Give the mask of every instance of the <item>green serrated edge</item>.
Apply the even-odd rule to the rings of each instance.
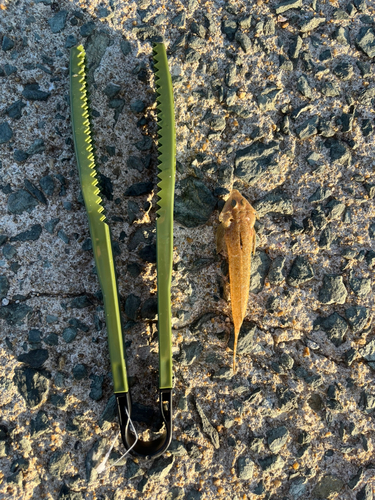
[[[76,157],[83,196],[88,216],[91,238],[98,277],[102,291],[105,311],[110,358],[113,378],[114,392],[119,393],[128,392],[128,388],[118,296],[114,260],[112,250],[110,230],[105,218],[98,182],[90,127],[85,68],[85,49],[81,46],[71,48],[70,57],[70,92],[71,116]]]
[[[172,388],[172,344],[171,321],[171,281],[173,257],[173,216],[175,177],[176,153],[175,126],[174,113],[173,90],[171,76],[169,71],[166,50],[163,43],[158,43],[153,46],[154,56],[155,81],[157,93],[157,108],[158,112],[157,123],[159,128],[158,151],[159,171],[158,176],[161,180],[158,184],[159,208],[157,212],[158,216],[156,223],[157,235],[157,277],[158,299],[158,324],[159,346],[159,389]]]
[[[82,189],[86,207],[89,215],[96,213],[100,221],[105,221],[104,207],[102,205],[95,164],[93,141],[91,136],[87,89],[85,67],[85,53],[83,45],[71,49],[71,65],[70,69],[71,91],[71,110],[74,135],[74,140],[77,160]]]

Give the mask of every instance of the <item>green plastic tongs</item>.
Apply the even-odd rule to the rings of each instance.
[[[85,52],[82,45],[71,49],[70,64],[70,89],[71,115],[76,156],[82,191],[88,217],[93,249],[98,277],[103,295],[107,329],[110,359],[122,438],[125,448],[135,455],[154,458],[164,453],[169,446],[172,438],[172,375],[171,308],[170,295],[173,252],[173,215],[175,172],[175,152],[176,148],[172,83],[169,71],[165,46],[161,43],[154,45],[154,62],[157,99],[159,138],[158,142],[159,196],[156,227],[157,231],[157,269],[159,360],[159,401],[161,415],[166,428],[159,437],[152,441],[143,441],[135,435],[131,417],[131,399],[128,382],[115,271],[111,240],[110,229],[104,214],[95,165],[94,149],[92,142],[85,70]]]

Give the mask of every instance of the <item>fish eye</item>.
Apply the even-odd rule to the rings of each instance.
[[[237,205],[237,202],[234,198],[231,202],[231,204],[233,208]]]

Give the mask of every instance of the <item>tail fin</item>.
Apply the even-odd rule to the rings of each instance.
[[[236,373],[236,358],[237,346],[238,342],[239,330],[237,332],[235,328],[234,335],[234,339],[233,356],[233,373]]]

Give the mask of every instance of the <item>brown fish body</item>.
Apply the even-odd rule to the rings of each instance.
[[[239,331],[242,325],[246,312],[249,293],[251,269],[251,257],[255,250],[256,240],[256,236],[254,228],[256,217],[256,212],[246,199],[237,191],[237,190],[233,190],[225,204],[219,218],[220,223],[217,236],[218,252],[225,250],[228,258],[231,301],[233,321],[234,325],[234,346],[233,369],[235,372],[235,361]]]

